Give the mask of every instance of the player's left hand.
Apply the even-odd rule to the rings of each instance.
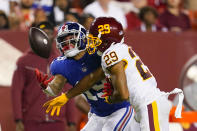
[[[56,115],[59,116],[61,107],[67,103],[69,99],[67,97],[65,93],[62,93],[61,95],[53,99],[46,102],[43,106],[44,107],[48,108],[46,109],[46,113],[49,113],[51,110],[51,114],[49,115],[53,116],[56,110]]]

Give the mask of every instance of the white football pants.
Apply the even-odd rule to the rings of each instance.
[[[81,131],[140,131],[139,123],[136,122],[134,118],[134,109],[130,106],[126,108],[122,108],[118,110],[110,115],[105,117],[101,117],[94,114],[92,114],[89,118],[89,120],[85,126]]]

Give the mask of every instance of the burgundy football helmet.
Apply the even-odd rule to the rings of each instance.
[[[118,22],[115,18],[111,17],[99,17],[95,19],[91,25],[90,28],[88,37],[87,50],[90,53],[88,54],[92,54],[94,53],[96,48],[101,52],[103,52],[110,47],[112,43],[120,43],[123,39],[124,34],[123,29],[123,28],[120,22]]]

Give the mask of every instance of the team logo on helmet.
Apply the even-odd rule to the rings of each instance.
[[[123,28],[120,22],[118,22],[115,18],[111,17],[97,17],[94,22],[91,24],[89,32],[87,39],[87,44],[86,48],[89,54],[93,54],[96,51],[104,52],[107,49],[113,44],[111,43],[121,43],[121,42],[123,39],[124,31],[123,33]]]
[[[102,42],[99,37],[93,37],[93,35],[92,34],[88,34],[87,39],[87,44],[86,48],[89,54],[91,54],[95,53],[96,47],[100,45]]]
[[[75,56],[82,51],[85,50],[86,46],[86,30],[83,26],[78,23],[74,22],[69,22],[64,24],[59,28],[58,33],[58,35],[56,39],[57,48],[59,49],[62,54],[63,55],[67,57],[73,57]]]

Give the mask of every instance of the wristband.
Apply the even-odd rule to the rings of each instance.
[[[50,87],[51,86],[46,86],[48,87],[44,90],[43,90],[45,94],[48,94],[50,96],[57,96],[52,90]]]

